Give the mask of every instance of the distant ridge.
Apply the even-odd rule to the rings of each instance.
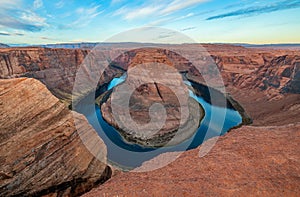
[[[112,46],[116,47],[121,46],[121,47],[125,45],[125,46],[136,47],[147,46],[156,45],[154,46],[161,45],[172,45],[174,44],[156,43],[149,43],[127,42],[118,42],[120,43],[112,42],[82,42],[80,43],[68,43],[46,44],[41,45],[19,44],[11,44],[10,46],[5,44],[0,44],[0,48],[6,48],[11,46],[14,47],[33,47],[52,48],[56,48],[77,49],[91,49],[98,45],[101,46]],[[238,43],[183,43],[183,45],[188,44],[200,44],[207,45],[205,44],[218,45],[226,45],[239,46],[249,48],[263,48],[294,49],[300,49],[300,43],[293,44],[289,43],[279,44],[258,44]]]
[[[58,48],[77,49],[79,48],[84,49],[89,49],[93,48],[98,45],[101,46],[116,46],[114,47],[121,46],[125,46],[123,45],[134,47],[146,46],[157,45],[157,43],[145,43],[127,42],[123,42],[117,43],[111,42],[94,42],[88,43],[88,42],[86,43],[62,43],[54,44],[38,45],[34,45],[34,47],[53,48]]]
[[[300,43],[294,44],[287,43],[285,44],[253,44],[239,43],[235,43],[231,45],[242,46],[248,48],[300,48]]]
[[[11,46],[4,44],[0,43],[0,48],[7,48]]]
[[[66,48],[70,49],[83,48],[87,48],[89,49],[94,47],[98,44],[100,43],[95,42],[97,43],[62,43],[54,44],[38,45],[33,45],[37,47],[50,48]]]

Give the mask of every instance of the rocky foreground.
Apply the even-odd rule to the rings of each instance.
[[[160,169],[153,171],[141,173],[128,172],[117,175],[107,182],[99,187],[84,195],[85,197],[100,196],[208,196],[242,196],[246,195],[255,196],[298,196],[300,191],[299,185],[300,183],[300,150],[297,148],[300,142],[300,123],[277,127],[260,127],[246,126],[232,131],[219,139],[217,143],[214,147],[206,156],[199,158],[199,148],[185,152],[174,162]],[[154,163],[169,157],[166,154],[158,157],[147,163]]]
[[[0,160],[1,164],[0,173],[0,196],[39,196],[47,194],[75,196],[79,195],[89,190],[96,185],[105,181],[110,178],[112,172],[109,166],[106,165],[106,147],[102,141],[98,141],[99,155],[101,162],[94,157],[86,148],[79,137],[78,128],[88,136],[90,141],[93,142],[95,133],[94,129],[90,126],[84,116],[71,111],[58,99],[52,95],[42,83],[34,79],[22,78],[17,79],[10,79],[0,80]],[[76,128],[74,124],[74,118],[80,123]]]
[[[253,125],[234,129],[220,139],[211,151],[206,156],[199,158],[199,148],[185,152],[179,159],[161,169],[143,173],[121,173],[114,176],[107,182],[91,191],[85,196],[114,196],[118,195],[133,196],[162,196],[237,195],[252,194],[258,196],[265,195],[298,196],[300,192],[300,153],[298,147],[300,143],[300,90],[300,51],[254,49],[224,45],[204,45],[221,72],[227,92],[242,105],[253,120]],[[76,71],[90,50],[80,50],[29,48],[7,48],[0,50],[0,159],[1,163],[0,176],[0,196],[19,195],[79,195],[110,178],[112,172],[110,168],[93,157],[83,145],[74,124],[74,119],[79,119],[85,132],[95,132],[83,116],[72,112],[59,99],[69,102],[73,87]],[[143,53],[131,52],[117,58],[116,62],[125,62],[117,70],[112,63],[99,82],[104,84],[117,75],[126,71],[126,62],[138,63],[144,59]],[[185,66],[191,65],[186,60],[180,59],[174,54],[163,51],[163,55],[158,56],[159,62],[164,61],[168,64],[168,58],[181,62]],[[164,155],[148,162],[158,162],[169,155]],[[103,156],[105,160],[106,149],[103,143]],[[40,80],[44,85],[37,80],[17,77],[30,77]],[[214,71],[207,70],[205,74],[210,75]]]

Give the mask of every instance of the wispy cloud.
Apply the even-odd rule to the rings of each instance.
[[[0,36],[24,36],[24,34],[22,33],[12,33],[4,32],[0,32]]]
[[[42,17],[31,11],[26,11],[28,12],[22,12],[20,15],[20,19],[22,19],[22,20],[34,25],[44,27],[48,26],[48,24],[46,22],[46,18]]]
[[[41,37],[40,38],[40,39],[45,40],[55,41],[57,40],[49,37],[43,36]]]
[[[19,6],[21,2],[20,0],[1,0],[0,3],[0,8],[3,9],[13,8]]]
[[[141,8],[135,10],[135,11],[130,12],[125,15],[124,19],[129,20],[142,17],[148,16],[156,12],[161,8],[157,7],[147,7],[149,6]]]
[[[167,14],[180,10],[184,9],[188,7],[193,6],[200,3],[206,2],[209,0],[184,0],[186,1],[180,0],[175,0],[173,1],[167,6],[162,10],[161,11],[162,14]]]
[[[256,15],[273,12],[283,10],[298,8],[300,8],[300,0],[284,0],[286,1],[282,1],[274,3],[269,5],[259,6],[250,7],[243,9],[241,9],[226,13],[218,15],[213,16],[206,19],[207,20],[212,20],[225,18],[229,17],[240,16],[245,16]]]
[[[3,32],[0,32],[0,36],[10,36],[11,34]]]
[[[198,4],[209,1],[210,0],[184,0],[186,1],[178,0],[168,0],[163,2],[153,1],[147,1],[144,5],[132,8],[131,6],[124,6],[119,9],[115,11],[113,15],[122,15],[124,20],[131,20],[144,17],[152,16],[154,13],[156,17],[158,17],[168,15],[187,8],[198,5]]]
[[[188,13],[188,14],[178,17],[175,19],[173,20],[176,21],[183,20],[184,19],[192,17],[196,14],[193,13]]]
[[[28,23],[23,22],[11,17],[6,15],[0,14],[0,18],[3,18],[0,21],[0,25],[4,26],[9,28],[22,30],[34,32],[40,31],[44,28],[42,26]]]
[[[196,29],[195,25],[194,27],[190,27],[184,28],[179,31],[183,31],[181,32],[186,31],[187,31],[191,30]]]
[[[24,36],[26,34],[20,33],[15,33],[12,35],[20,36]]]
[[[44,28],[48,26],[48,25],[45,18],[41,17],[35,13],[31,11],[28,11],[21,7],[20,6],[22,5],[22,1],[18,0],[1,0],[0,5],[0,25],[1,25],[8,28],[22,30],[34,32],[40,31]]]
[[[53,5],[58,9],[62,8],[65,4],[65,1],[62,0],[58,2]]]
[[[104,10],[99,11],[100,5],[92,5],[91,7],[87,8],[81,7],[75,10],[75,14],[77,15],[77,19],[75,20],[71,23],[67,25],[65,25],[61,27],[62,29],[69,28],[78,28],[86,26],[90,23],[92,22],[92,20],[100,14],[104,12]]]
[[[175,35],[177,33],[173,32],[161,32],[158,37],[157,39],[162,39],[171,37]]]
[[[178,17],[173,17],[175,16],[169,17],[171,16],[164,17],[149,23],[147,26],[155,26],[164,24],[168,24],[178,21],[182,20],[195,16],[195,14],[193,13],[188,13],[188,14]]]
[[[33,5],[34,10],[35,9],[39,9],[39,8],[43,7],[43,1],[41,0],[34,0]]]

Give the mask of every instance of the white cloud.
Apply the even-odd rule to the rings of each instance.
[[[166,15],[171,14],[177,11],[188,8],[189,7],[197,5],[204,2],[208,1],[210,0],[184,0],[186,1],[178,0],[170,0],[168,1],[161,2],[157,1],[147,1],[147,3],[140,7],[132,8],[126,7],[122,7],[116,11],[115,11],[113,15],[122,15],[124,20],[131,20],[135,19],[149,16],[154,15],[157,17]]]
[[[133,12],[130,12],[126,14],[124,18],[127,20],[129,20],[142,17],[148,16],[155,13],[156,12],[161,8],[158,7],[146,7],[138,9]]]
[[[90,8],[82,8],[84,7],[79,8],[75,11],[78,16],[78,18],[70,24],[65,27],[69,28],[74,28],[83,27],[87,25],[96,17],[104,11],[105,10],[99,11],[98,10],[100,7],[100,5],[98,5]]]
[[[33,4],[33,8],[36,9],[43,7],[43,1],[41,0],[34,0]]]
[[[185,15],[177,18],[176,17],[175,21],[180,20],[181,20],[191,17],[195,15],[194,13],[189,13]]]
[[[0,8],[2,9],[13,8],[18,7],[21,3],[21,1],[19,0],[1,0],[0,3]]]
[[[29,11],[25,12],[22,12],[20,16],[20,20],[21,19],[26,22],[32,24],[42,26],[48,26],[48,24],[46,22],[46,18],[44,18],[40,16],[33,12]]]
[[[209,0],[184,0],[186,1],[179,0],[175,0],[173,1],[166,7],[162,10],[161,9],[161,14],[167,14],[180,10],[184,9],[188,7],[196,5],[200,3],[202,3],[207,1]]]
[[[6,28],[13,29],[36,32],[41,30],[45,27],[49,25],[46,23],[46,19],[38,15],[32,11],[28,11],[24,8],[22,7],[23,3],[21,0],[1,0],[0,3],[0,25],[1,25]]]
[[[188,13],[188,14],[178,17],[170,16],[164,17],[157,20],[149,23],[148,26],[155,26],[168,23],[172,23],[177,21],[182,20],[195,16],[195,14],[193,13]]]
[[[165,18],[161,18],[157,20],[153,21],[146,25],[147,26],[156,26],[167,23],[168,22],[174,19],[174,17],[163,17]]]

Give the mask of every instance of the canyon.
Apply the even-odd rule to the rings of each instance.
[[[93,129],[83,116],[68,109],[71,102],[72,92],[77,70],[89,53],[91,49],[51,49],[34,47],[20,48],[0,48],[0,84],[1,148],[0,195],[81,195],[102,182],[106,182],[84,195],[88,196],[109,195],[135,195],[152,196],[156,194],[177,196],[184,195],[196,196],[203,195],[241,195],[248,191],[257,196],[277,194],[296,196],[300,191],[299,185],[300,181],[300,154],[298,146],[300,142],[300,50],[250,48],[228,45],[203,45],[220,71],[226,90],[226,94],[238,102],[252,119],[253,124],[234,129],[220,138],[212,150],[205,157],[199,157],[200,147],[185,152],[174,162],[158,170],[143,173],[127,172],[120,172],[97,160],[83,145],[74,124],[73,117],[78,118],[84,131],[94,133]],[[99,82],[99,87],[106,84],[114,77],[125,73],[129,66],[147,62],[146,48],[139,51],[131,50],[110,62]],[[188,60],[166,50],[157,50],[152,53],[159,63],[170,64],[177,61],[176,67],[190,79],[203,84],[203,80]],[[203,68],[201,74],[214,79],[215,71],[208,66]],[[164,157],[169,157],[167,153],[144,163],[161,162]],[[105,161],[106,146],[99,140],[102,157]],[[187,52],[191,46],[183,45]],[[219,85],[217,80],[215,88]],[[153,90],[153,85],[148,88]]]

